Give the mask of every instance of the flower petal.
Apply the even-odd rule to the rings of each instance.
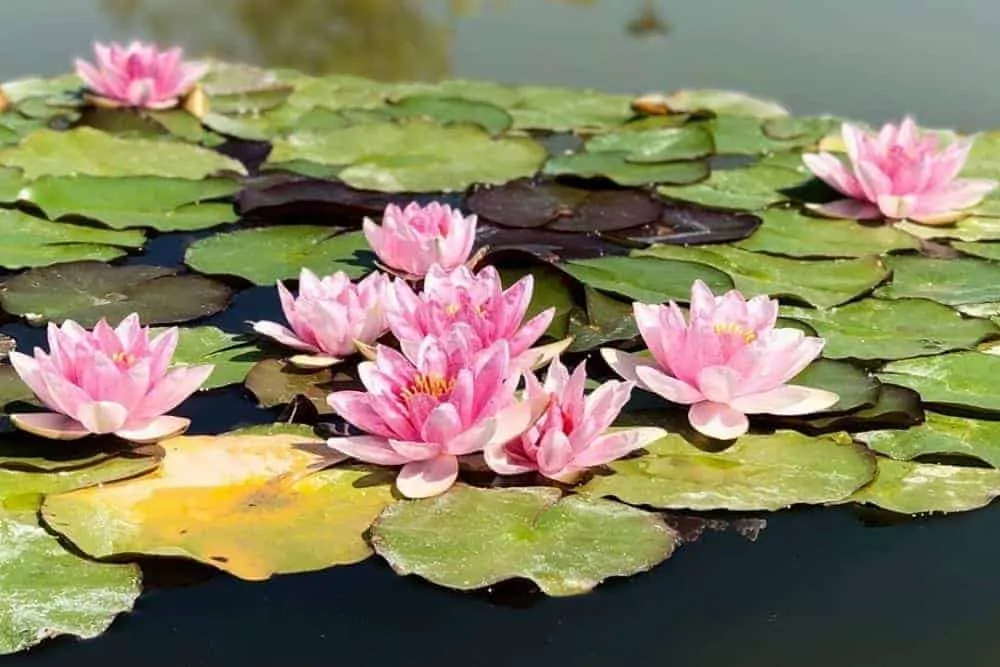
[[[276,322],[264,321],[258,321],[253,324],[253,330],[257,333],[272,339],[286,346],[299,350],[311,352],[320,352],[319,348],[298,338],[294,332],[286,327]]]
[[[839,396],[835,393],[824,390],[796,385],[787,385],[767,391],[738,397],[729,403],[733,408],[747,414],[754,414],[763,413],[777,415],[796,415],[809,414],[829,408],[837,403]]]
[[[640,427],[631,429],[611,432],[596,438],[584,451],[576,453],[573,464],[583,469],[604,464],[611,462],[666,436],[668,431],[654,427]]]
[[[128,420],[129,412],[123,405],[110,401],[94,401],[81,405],[76,412],[76,416],[84,427],[92,433],[99,434],[112,433],[122,428]]]
[[[391,448],[387,439],[373,436],[350,436],[339,438],[332,438],[327,440],[327,446],[351,457],[364,462],[380,465],[400,465],[410,462],[409,458],[401,455]]]
[[[153,443],[182,434],[190,427],[190,419],[166,415],[157,418],[140,428],[126,428],[115,431],[115,435],[123,439],[142,444]]]
[[[746,433],[749,428],[749,422],[745,414],[725,404],[704,401],[691,406],[688,413],[689,423],[699,432],[709,437],[721,440],[729,440],[734,439]]]
[[[806,206],[811,210],[825,217],[839,219],[869,220],[883,217],[879,207],[868,202],[851,199],[843,199],[823,204],[810,204]]]
[[[636,366],[635,371],[639,386],[659,395],[671,402],[681,404],[691,404],[701,401],[705,398],[699,390],[676,378],[667,375],[658,369],[651,366]]]
[[[442,455],[435,458],[406,464],[401,470],[396,480],[396,486],[403,495],[410,498],[423,498],[435,496],[445,492],[454,484],[457,478],[459,469],[457,457],[450,455]]]
[[[87,436],[91,433],[80,423],[64,415],[55,413],[24,413],[10,415],[11,424],[21,430],[44,438],[60,440],[76,440]]]

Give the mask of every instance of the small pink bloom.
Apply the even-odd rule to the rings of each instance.
[[[138,315],[132,314],[114,329],[103,319],[90,332],[70,320],[59,326],[48,324],[49,353],[36,348],[32,357],[16,352],[10,354],[11,363],[18,374],[44,405],[56,413],[31,413],[11,415],[12,423],[23,430],[45,437],[60,439],[77,439],[90,434],[112,434],[137,442],[152,442],[184,432],[190,420],[165,415],[199,388],[214,369],[211,365],[181,366],[168,370],[178,339],[178,329],[172,328],[149,340],[149,329],[140,326]]]
[[[555,309],[551,308],[524,322],[533,292],[533,276],[526,276],[504,291],[499,273],[493,266],[487,266],[475,274],[464,265],[450,272],[435,264],[428,270],[421,293],[417,294],[405,280],[395,280],[386,295],[386,316],[390,329],[399,341],[403,352],[411,357],[426,335],[441,337],[450,334],[461,337],[475,350],[485,349],[497,341],[505,340],[509,345],[513,368],[518,371],[527,369],[549,360],[567,346],[569,341],[537,348],[530,347],[544,334],[554,317]]]
[[[359,364],[359,376],[367,392],[343,391],[331,394],[327,401],[341,417],[369,435],[329,439],[329,447],[367,463],[402,467],[397,479],[397,487],[406,497],[428,497],[445,492],[458,478],[458,456],[480,451],[492,442],[505,442],[519,436],[536,420],[543,406],[513,400],[519,377],[510,372],[508,347],[503,341],[471,357],[459,355],[455,348],[446,348],[436,338],[428,337],[421,344],[415,360],[411,361],[393,349],[379,345],[374,361]]]
[[[93,93],[100,97],[104,103],[110,106],[133,107],[152,109],[167,109],[178,105],[180,98],[190,92],[196,83],[206,72],[205,66],[183,62],[183,51],[176,47],[161,51],[155,45],[134,41],[128,45],[94,43],[96,66],[82,59],[75,60],[76,73]]]
[[[605,383],[587,397],[584,392],[586,380],[585,362],[580,363],[571,375],[559,360],[555,359],[549,367],[544,386],[530,373],[526,374],[528,401],[535,403],[547,403],[548,407],[539,421],[523,435],[509,442],[488,446],[485,451],[486,463],[496,472],[502,474],[517,474],[536,471],[549,478],[568,483],[573,483],[584,469],[609,463],[666,435],[666,431],[659,428],[633,428],[606,433],[630,397],[634,383],[612,381]]]
[[[280,281],[277,286],[282,307],[291,329],[275,322],[259,321],[253,325],[254,330],[291,348],[308,354],[291,357],[292,364],[315,368],[327,367],[336,364],[357,351],[357,344],[370,345],[386,332],[387,326],[383,312],[384,297],[389,286],[389,279],[384,274],[374,273],[354,285],[346,273],[338,272],[321,280],[310,269],[301,269],[299,281],[299,297],[294,297]]]
[[[448,270],[454,269],[469,261],[475,240],[477,218],[474,214],[464,218],[461,212],[435,202],[423,207],[416,203],[411,203],[404,210],[392,204],[386,207],[381,227],[368,218],[363,222],[363,230],[369,244],[383,265],[410,278],[422,278],[435,263]]]
[[[703,434],[720,439],[732,439],[746,433],[749,426],[747,414],[801,415],[825,409],[837,402],[838,396],[831,392],[787,383],[820,355],[824,342],[821,338],[807,337],[798,329],[775,329],[779,303],[762,295],[748,301],[735,289],[717,298],[703,282],[697,280],[693,286],[689,323],[675,302],[664,305],[634,304],[635,321],[654,359],[650,359],[612,349],[603,349],[602,354],[611,367],[627,380],[672,402],[691,406],[688,414],[691,425]]]
[[[907,219],[926,224],[943,224],[961,218],[964,210],[977,204],[998,185],[994,180],[957,178],[965,163],[973,143],[972,139],[959,139],[942,148],[936,136],[922,136],[913,119],[908,117],[899,125],[887,124],[876,135],[868,134],[860,127],[845,123],[841,130],[850,162],[846,165],[834,155],[827,153],[803,155],[804,163],[814,174],[849,198],[814,207],[819,212],[830,217],[860,219],[888,218],[893,219]]]

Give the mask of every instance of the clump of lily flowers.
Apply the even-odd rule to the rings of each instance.
[[[328,446],[344,455],[375,465],[398,466],[397,487],[404,496],[418,498],[442,494],[457,481],[461,457],[478,453],[497,475],[537,474],[564,484],[575,484],[588,469],[619,459],[666,435],[663,428],[613,428],[636,386],[689,408],[689,420],[696,429],[713,438],[732,439],[748,432],[748,414],[800,415],[831,407],[839,398],[829,392],[788,383],[822,352],[823,340],[775,326],[779,304],[765,296],[747,300],[735,290],[717,297],[700,281],[693,286],[689,322],[677,305],[634,305],[635,318],[652,358],[604,349],[604,358],[625,380],[605,382],[588,394],[585,362],[570,372],[558,357],[570,341],[535,347],[553,319],[552,308],[526,320],[534,286],[531,275],[504,289],[498,271],[488,266],[476,272],[473,254],[476,220],[439,204],[388,207],[381,227],[367,220],[366,232],[379,261],[395,275],[375,273],[355,284],[343,272],[322,278],[305,269],[300,273],[298,297],[279,282],[278,292],[288,325],[257,321],[254,330],[292,349],[291,364],[315,368],[337,364],[358,351],[369,357],[357,366],[363,391],[338,391],[328,397],[329,406],[360,433],[328,439]],[[45,437],[74,438],[106,432],[143,443],[182,432],[188,421],[164,415],[205,382],[211,366],[168,368],[178,335],[174,328],[152,340],[134,315],[113,330],[102,320],[91,333],[71,322],[49,328],[50,353],[11,354],[14,367],[52,413],[14,415],[14,425]],[[391,331],[397,347],[378,341]],[[544,383],[533,373],[548,364]]]
[[[206,73],[207,67],[201,64],[184,62],[183,51],[177,47],[161,50],[153,44],[134,41],[127,45],[94,43],[95,63],[81,59],[75,61],[76,73],[87,86],[90,100],[96,105],[106,107],[129,107],[156,110],[168,109],[178,106]]]
[[[810,171],[846,197],[827,204],[812,207],[819,213],[829,217],[855,219],[906,219],[926,225],[948,224],[965,216],[969,208],[976,205],[997,186],[997,181],[986,179],[962,179],[958,177],[966,162],[973,143],[972,139],[958,139],[943,147],[939,136],[921,132],[912,118],[907,117],[899,124],[888,124],[875,134],[869,134],[862,128],[846,122],[841,129],[848,160],[847,165],[832,153],[807,154],[802,157]]]

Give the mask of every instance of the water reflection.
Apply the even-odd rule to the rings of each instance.
[[[670,31],[670,24],[661,18],[658,8],[653,0],[643,0],[639,15],[628,23],[626,27],[627,33],[634,36],[641,37],[656,35],[667,35]]]

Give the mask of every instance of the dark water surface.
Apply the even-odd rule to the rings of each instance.
[[[849,510],[808,510],[772,515],[755,544],[732,533],[710,533],[649,574],[607,584],[590,596],[552,601],[515,587],[479,595],[457,595],[391,572],[380,561],[250,584],[195,567],[149,569],[147,580],[152,588],[105,636],[87,643],[61,640],[5,662],[32,667],[80,666],[211,667],[536,666],[611,667],[708,666],[911,667],[996,665],[1000,651],[999,507],[974,513],[871,528]],[[926,124],[978,129],[1000,126],[1000,4],[965,0],[918,4],[910,0],[815,2],[804,0],[690,0],[680,2],[625,0],[394,1],[390,0],[3,0],[0,4],[0,78],[60,73],[93,39],[141,37],[181,42],[193,52],[321,71],[345,71],[386,78],[482,77],[505,81],[575,85],[633,92],[691,86],[736,87],[782,100],[797,112],[829,111],[877,122],[912,111]],[[251,407],[238,387],[193,398],[182,410],[202,433],[275,417]],[[280,316],[273,290],[257,288],[241,292],[233,308],[205,323],[243,332],[246,320]],[[176,264],[193,235],[172,235],[155,240],[133,263]],[[8,324],[22,350],[41,340],[41,330]]]

